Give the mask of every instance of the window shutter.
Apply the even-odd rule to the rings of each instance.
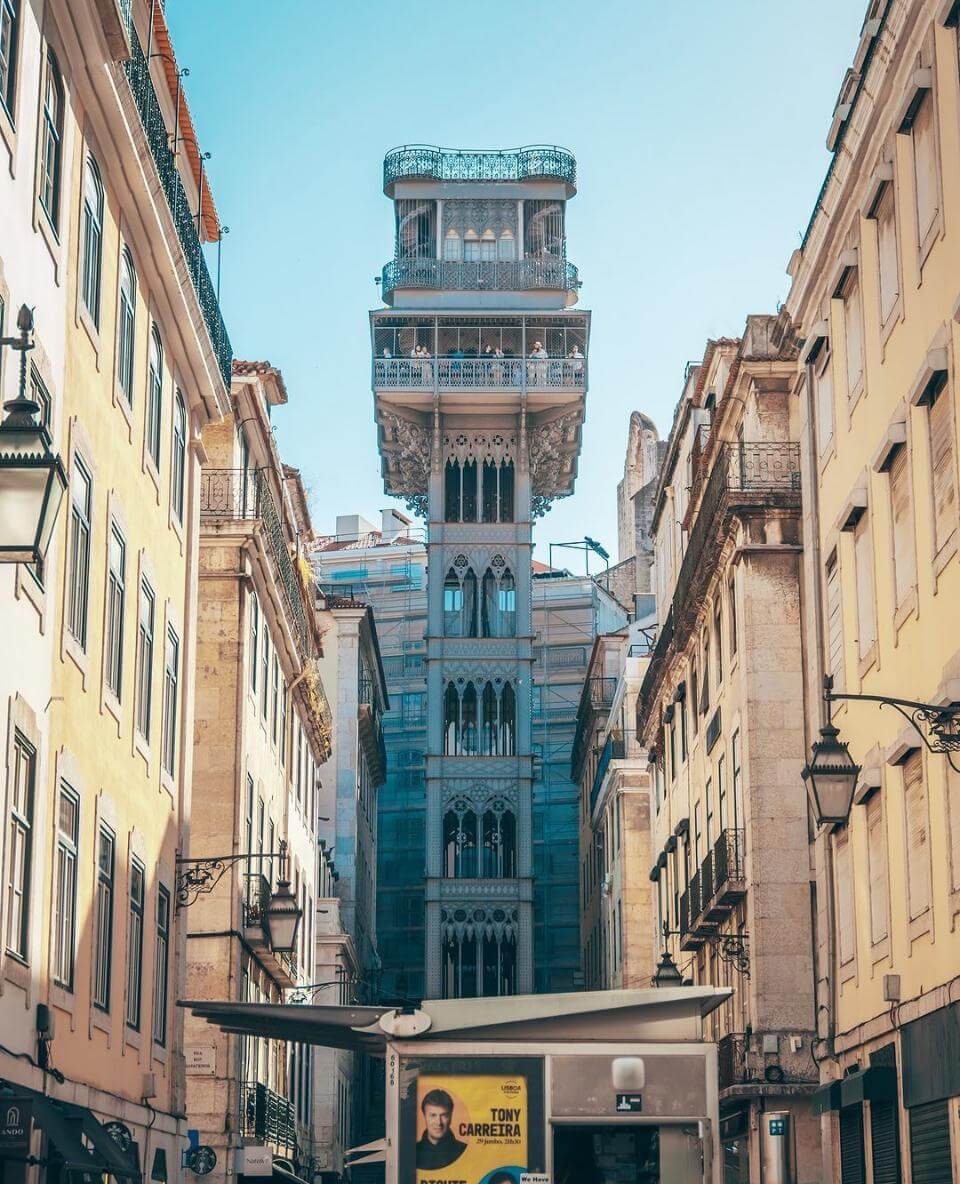
[[[875,793],[867,807],[867,820],[871,925],[871,941],[875,944],[887,936],[888,930],[887,905],[887,867],[886,834],[884,823],[883,804],[881,794]]]
[[[955,476],[953,404],[949,385],[945,385],[929,407],[929,422],[931,463],[933,478],[935,541],[938,551],[948,539],[955,526],[956,514],[956,481]]]
[[[896,450],[889,469],[896,597],[897,606],[901,605],[916,583],[916,565],[911,490],[911,474],[906,446],[901,446]]]
[[[935,106],[932,92],[928,91],[925,96],[914,119],[912,131],[913,136],[917,222],[919,244],[923,244],[936,218],[938,211],[938,192],[936,167],[936,145],[934,125]]]
[[[951,888],[955,891],[960,890],[960,775],[947,765],[948,822],[951,859]]]
[[[843,631],[841,588],[839,574],[839,565],[835,554],[827,561],[826,572],[827,653],[827,664],[829,672],[833,676],[835,690],[842,691],[845,683],[844,674]]]
[[[833,434],[833,396],[832,357],[828,349],[816,376],[816,401],[819,437],[818,446],[822,454]]]
[[[854,533],[854,542],[857,594],[859,654],[861,658],[865,656],[876,641],[876,608],[874,596],[874,578],[869,513],[863,513],[856,525]]]
[[[839,1119],[841,1184],[865,1184],[866,1178],[864,1146],[863,1113],[862,1103],[842,1108]]]
[[[847,392],[848,396],[858,385],[862,376],[863,366],[863,331],[860,286],[857,270],[853,269],[849,275],[844,294],[844,317],[846,338],[847,382]]]
[[[881,320],[885,325],[899,296],[898,249],[895,213],[894,188],[892,183],[886,183],[875,207],[875,216],[877,221]]]
[[[915,749],[903,764],[906,827],[907,831],[907,858],[909,918],[914,920],[927,910],[930,904],[930,872],[927,804],[923,773],[922,753]]]
[[[854,960],[856,945],[855,936],[855,909],[853,895],[853,881],[852,850],[848,837],[844,836],[843,841],[837,843],[836,858],[839,936],[839,955],[841,967]]]

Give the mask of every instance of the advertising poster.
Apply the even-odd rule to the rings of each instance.
[[[528,1121],[527,1082],[523,1076],[497,1075],[424,1075],[417,1077],[417,1102],[416,1184],[520,1184],[520,1176],[528,1161]]]

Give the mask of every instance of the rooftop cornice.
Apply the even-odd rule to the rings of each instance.
[[[383,170],[383,189],[391,197],[394,183],[400,179],[461,182],[494,181],[557,180],[566,184],[569,196],[576,192],[576,160],[569,150],[553,145],[529,145],[514,149],[451,149],[421,144],[408,144],[395,147],[385,154]]]

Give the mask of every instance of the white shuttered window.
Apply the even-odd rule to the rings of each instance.
[[[956,527],[957,502],[955,464],[955,430],[952,393],[947,383],[933,399],[929,407],[929,428],[934,508],[935,545],[938,552],[949,539]]]
[[[854,268],[849,273],[843,292],[847,375],[847,393],[848,397],[859,387],[863,374],[863,326],[861,294],[858,271]]]
[[[828,673],[833,677],[835,690],[842,691],[845,683],[844,673],[842,602],[839,566],[835,551],[827,561],[825,576],[825,590],[827,625],[827,648],[826,661]]]
[[[930,907],[931,882],[930,855],[927,798],[923,775],[922,753],[915,749],[903,764],[907,850],[908,911],[910,920],[915,920]]]
[[[834,421],[833,404],[832,358],[829,349],[824,349],[824,355],[816,369],[815,382],[815,401],[817,418],[818,444],[820,454],[824,452],[833,435],[833,425]]]
[[[836,854],[838,935],[839,957],[841,967],[854,961],[856,951],[855,916],[855,908],[853,890],[852,850],[848,835],[845,833],[837,839]]]
[[[867,805],[867,823],[871,922],[871,940],[874,945],[884,939],[888,933],[888,891],[886,833],[882,796],[876,792]]]
[[[889,467],[893,552],[895,576],[896,606],[900,606],[916,584],[916,558],[911,483],[911,471],[906,446],[901,446],[896,451]]]
[[[863,660],[875,643],[877,627],[874,582],[873,552],[872,547],[869,515],[863,512],[854,529],[855,572],[856,576],[858,621],[858,638],[859,656]]]
[[[881,321],[885,325],[893,310],[899,295],[898,247],[893,183],[885,184],[873,210],[877,225],[879,289]]]
[[[921,248],[925,245],[939,212],[935,125],[935,106],[933,93],[927,91],[913,120],[912,135],[914,154],[915,190],[918,242]]]

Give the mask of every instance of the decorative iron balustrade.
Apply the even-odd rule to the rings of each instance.
[[[691,878],[688,890],[689,900],[689,922],[692,928],[699,918],[702,911],[702,879],[700,869]]]
[[[246,873],[242,906],[242,916],[244,928],[266,927],[268,910],[271,897],[271,890],[270,883],[267,877],[260,873]]]
[[[713,867],[714,891],[717,896],[724,896],[733,893],[738,897],[742,894],[742,886],[745,880],[744,859],[744,832],[742,828],[728,828],[720,832],[713,849]]]
[[[591,790],[590,799],[591,812],[594,808],[611,761],[615,759],[623,759],[625,755],[625,746],[623,738],[609,735],[606,740],[600,755]]]
[[[730,1033],[720,1038],[718,1045],[718,1072],[719,1086],[721,1090],[737,1084],[744,1084],[757,1079],[749,1074],[747,1059],[748,1037],[742,1033]]]
[[[514,150],[450,150],[428,145],[403,145],[389,151],[385,156],[383,168],[383,184],[385,192],[399,179],[429,179],[443,181],[520,181],[534,178],[557,179],[574,188],[576,183],[576,160],[568,150],[556,146],[533,145]]]
[[[278,579],[289,614],[292,627],[302,651],[306,652],[308,633],[300,586],[281,521],[270,489],[267,469],[217,469],[204,471],[201,476],[200,505],[201,518],[257,519],[261,520]]]
[[[507,261],[465,261],[428,258],[393,260],[385,265],[381,274],[381,294],[384,298],[397,288],[476,291],[489,290],[497,291],[556,290],[575,292],[580,286],[577,268],[562,258],[535,258]]]
[[[587,363],[585,357],[539,359],[485,358],[444,358],[434,359],[374,358],[373,385],[375,389],[505,389],[514,390],[581,389],[586,387]]]
[[[258,1143],[270,1145],[278,1152],[285,1152],[292,1156],[297,1152],[296,1123],[296,1113],[294,1105],[288,1100],[259,1082],[242,1082],[240,1091],[241,1119],[242,1134]]]
[[[149,68],[128,7],[125,13],[127,30],[131,45],[131,57],[122,64],[173,220],[222,378],[229,389],[231,382],[233,352],[222,316],[217,296],[203,254],[196,222],[197,216],[191,211],[170,144],[170,136],[150,75]]]
[[[255,469],[205,469],[201,471],[200,490],[200,510],[201,518],[253,519],[259,516]]]

